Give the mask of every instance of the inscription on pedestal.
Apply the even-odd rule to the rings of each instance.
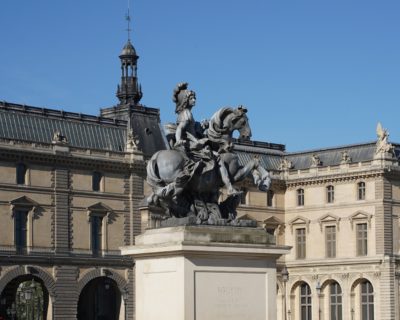
[[[195,320],[202,320],[217,319],[222,320],[226,319],[233,320],[266,320],[266,293],[267,277],[266,273],[212,272],[201,272],[195,272]]]

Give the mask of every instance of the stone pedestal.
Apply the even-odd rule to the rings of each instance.
[[[182,226],[148,230],[143,234],[136,237],[136,245],[121,248],[123,255],[130,255],[135,259],[136,297],[136,320],[227,320],[257,320],[276,319],[276,261],[280,256],[289,252],[289,247],[277,246],[271,243],[269,236],[263,229],[250,228],[201,226]]]

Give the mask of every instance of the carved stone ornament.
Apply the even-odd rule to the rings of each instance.
[[[203,224],[244,226],[243,222],[236,220],[236,209],[240,203],[242,192],[234,185],[250,176],[259,190],[265,191],[269,189],[271,181],[269,173],[261,166],[259,158],[253,158],[243,166],[239,164],[239,159],[233,148],[232,135],[234,131],[239,131],[239,139],[250,139],[251,134],[246,107],[240,106],[235,108],[225,107],[220,109],[207,121],[198,122],[194,120],[191,109],[196,105],[196,95],[194,91],[188,89],[188,83],[179,83],[173,93],[173,101],[176,105],[175,110],[177,117],[176,123],[166,124],[168,142],[172,149],[159,151],[152,156],[147,165],[147,181],[152,188],[152,193],[148,198],[148,204],[162,208],[170,219],[168,226],[174,221],[178,224]],[[227,196],[223,201],[219,201],[220,191],[225,186]]]
[[[392,157],[394,154],[394,146],[388,142],[389,134],[388,130],[383,128],[380,122],[378,122],[376,130],[377,135],[378,139],[377,140],[375,153],[378,154],[390,154]]]
[[[342,152],[341,164],[349,164],[352,160],[350,156],[349,156],[347,151],[346,150]]]
[[[284,171],[286,171],[292,169],[294,167],[292,162],[286,158],[282,158],[278,169]]]
[[[134,135],[132,130],[128,130],[127,137],[126,148],[128,152],[137,151],[139,146],[139,141],[138,137]]]
[[[60,131],[58,130],[54,132],[52,142],[54,144],[68,144],[68,141],[66,136],[62,135]]]
[[[313,154],[311,158],[311,167],[313,168],[318,167],[322,165],[322,161],[321,161],[319,156],[317,154]]]

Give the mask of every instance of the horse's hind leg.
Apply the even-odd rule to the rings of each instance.
[[[233,178],[235,183],[242,180],[247,177],[256,166],[256,164],[253,159],[244,166],[238,170],[235,174]]]

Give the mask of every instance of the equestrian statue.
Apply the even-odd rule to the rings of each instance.
[[[246,108],[242,106],[236,108],[224,107],[217,111],[209,121],[198,122],[194,120],[191,109],[195,106],[196,98],[195,92],[188,89],[188,83],[179,83],[175,89],[173,95],[173,100],[176,104],[177,120],[175,124],[167,124],[166,127],[169,149],[160,151],[154,154],[147,164],[147,181],[152,188],[153,193],[148,197],[148,203],[163,208],[167,216],[174,218],[194,217],[197,224],[236,224],[236,209],[240,202],[242,192],[233,186],[251,175],[255,184],[260,191],[268,191],[271,181],[269,174],[260,164],[259,158],[255,157],[243,166],[239,164],[239,159],[233,148],[232,136],[234,131],[239,131],[239,139],[250,139],[251,133]],[[220,201],[220,189],[226,187],[226,196],[224,201]]]

